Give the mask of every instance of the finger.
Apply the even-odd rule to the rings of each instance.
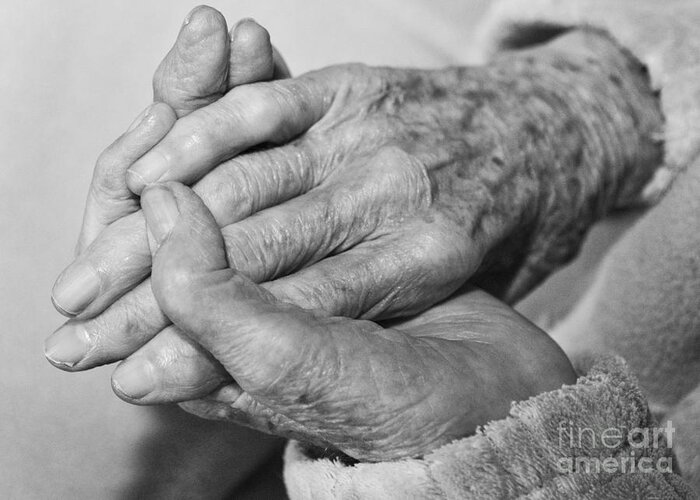
[[[220,165],[197,183],[193,189],[211,211],[220,227],[235,223],[261,210],[306,193],[323,180],[325,167],[330,160],[321,149],[312,144],[307,140],[292,142],[283,146],[255,151],[241,155]]]
[[[153,81],[154,100],[166,102],[173,107],[179,117],[185,116],[195,110],[219,99],[227,90],[229,64],[229,37],[225,20],[221,13],[210,7],[200,6],[192,10],[186,17],[173,48],[169,52],[156,70]]]
[[[157,335],[118,366],[113,374],[112,381],[115,392],[121,397],[140,404],[169,403],[199,398],[207,395],[223,383],[231,380],[230,376],[216,360],[189,337],[179,332],[176,327],[171,325]]]
[[[102,311],[125,293],[130,290],[149,275],[151,259],[147,243],[143,216],[141,212],[136,212],[114,222],[103,230],[105,231],[60,274],[52,289],[52,301],[56,309],[67,317],[74,317],[80,315],[81,319],[89,318]]]
[[[124,359],[135,351],[168,325],[170,321],[161,311],[152,293],[150,280],[145,280],[130,292],[122,297],[100,314],[91,319],[71,319],[52,334],[45,342],[45,355],[54,366],[69,371],[80,371]]]
[[[231,46],[228,79],[229,88],[252,82],[272,80],[275,70],[275,62],[273,58],[273,51],[268,31],[252,19],[242,19],[230,31]]]
[[[109,223],[133,212],[139,208],[138,200],[128,189],[125,182],[125,174],[128,167],[161,140],[172,127],[176,119],[173,110],[165,103],[154,103],[148,107],[138,116],[129,129],[101,154],[97,161],[88,195],[77,252],[81,253]]]
[[[341,253],[378,231],[385,224],[397,219],[414,217],[431,204],[430,181],[422,164],[390,148],[385,148],[367,161],[358,160],[352,165],[346,166],[319,186],[308,193],[259,212],[239,222],[225,227],[223,233],[231,266],[256,282],[262,282],[314,263],[332,253]]]
[[[439,234],[443,230],[421,222],[406,225],[401,232],[364,241],[343,253],[331,256],[297,272],[261,285],[282,301],[292,303],[305,309],[322,310],[334,316],[379,320],[387,318],[410,316],[421,312],[444,299],[461,287],[469,273],[463,270],[476,262],[463,252],[462,237],[456,235],[452,238]]]
[[[140,193],[147,184],[157,181],[176,180],[187,183],[194,182],[220,163],[253,146],[263,143],[282,143],[304,132],[322,117],[332,102],[332,91],[317,78],[305,77],[236,87],[218,101],[179,120],[161,143],[135,163],[127,172],[127,184],[134,193]]]

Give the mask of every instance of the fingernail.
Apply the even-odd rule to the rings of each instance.
[[[100,288],[100,280],[99,276],[92,266],[84,263],[78,263],[71,266],[62,273],[54,286],[52,293],[52,301],[57,310],[66,316],[71,317],[76,315],[83,311],[89,304],[97,298]]]
[[[158,245],[160,245],[168,236],[177,222],[179,215],[179,210],[175,199],[171,191],[167,187],[160,185],[156,185],[148,188],[143,194],[141,198],[141,205],[143,209],[147,224],[147,228]]]
[[[254,18],[250,17],[246,17],[239,20],[234,26],[232,31],[234,31],[240,26],[246,23],[250,23],[259,24]]]
[[[133,121],[129,127],[126,132],[129,133],[133,131],[143,123],[145,122],[154,104],[151,104],[137,116],[137,118]]]
[[[126,173],[126,179],[127,187],[135,194],[139,194],[144,189],[147,184],[145,180],[137,173],[132,171],[129,169]]]
[[[136,189],[140,192],[146,185],[157,181],[168,169],[169,163],[163,154],[156,148],[137,161],[128,169],[127,174],[131,177],[130,181],[132,181]]]
[[[81,326],[76,324],[66,323],[45,340],[44,347],[44,351],[45,355],[52,363],[69,367],[72,367],[81,361],[87,353],[90,345],[89,337],[86,330]]]
[[[128,398],[136,399],[140,399],[152,392],[155,388],[151,364],[147,361],[142,359],[133,359],[125,362],[120,366],[116,370],[112,377],[112,383],[115,390]]]

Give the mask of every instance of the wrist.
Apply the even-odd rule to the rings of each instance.
[[[576,254],[588,228],[598,219],[614,208],[628,203],[636,197],[661,161],[662,149],[656,138],[663,123],[659,106],[641,65],[604,34],[590,31],[572,31],[547,44],[528,50],[504,54],[484,69],[508,91],[492,102],[494,114],[504,122],[502,141],[506,146],[507,161],[514,161],[522,172],[514,178],[519,182],[524,176],[529,184],[522,197],[503,197],[498,213],[509,215],[507,222],[491,235],[490,250],[479,272],[479,284],[510,302],[517,300],[556,267],[565,263]]]

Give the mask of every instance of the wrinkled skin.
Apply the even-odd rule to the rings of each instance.
[[[575,250],[584,230],[599,214],[641,186],[642,177],[623,185],[605,172],[653,163],[657,151],[645,140],[657,117],[651,98],[647,114],[632,105],[612,130],[603,108],[610,104],[643,99],[641,77],[625,75],[617,90],[601,85],[596,71],[584,72],[569,60],[584,57],[587,65],[610,62],[564,52],[555,45],[512,56],[485,68],[426,71],[371,68],[354,65],[329,68],[292,80],[238,87],[216,102],[178,121],[164,140],[131,168],[130,188],[140,192],[139,178],[148,177],[147,167],[153,158],[171,158],[171,168],[162,177],[194,181],[225,158],[261,142],[284,144],[235,157],[206,176],[194,186],[223,229],[230,264],[237,270],[262,285],[277,297],[300,306],[354,317],[381,318],[417,312],[447,297],[476,272],[492,277],[491,286],[517,296],[533,284],[555,264],[566,260]],[[84,338],[87,354],[66,369],[79,370],[125,357],[141,346],[152,355],[158,376],[150,402],[184,400],[205,395],[227,377],[173,326],[152,337],[168,323],[145,282],[121,298],[121,294],[148,273],[150,260],[140,212],[111,224],[60,279],[53,296],[57,297],[77,265],[100,270],[99,294],[80,316],[56,334]],[[584,81],[600,91],[590,106],[597,112],[583,118],[567,105],[563,80]],[[619,72],[629,71],[621,56],[609,56]],[[87,319],[117,298],[115,303],[94,319]],[[571,176],[574,165],[577,183],[558,182]],[[583,157],[590,170],[579,168]]]
[[[472,433],[479,424],[506,416],[511,401],[523,399],[576,380],[567,358],[550,337],[506,305],[479,290],[470,289],[420,315],[384,328],[373,322],[331,316],[321,311],[309,311],[282,301],[229,266],[222,234],[211,214],[192,190],[172,182],[149,187],[142,199],[154,256],[152,286],[159,305],[174,324],[207,350],[236,381],[207,399],[185,404],[186,409],[209,418],[220,418],[335,449],[359,460],[387,460],[420,455],[454,439]],[[147,377],[152,363],[137,353],[117,369],[114,380],[115,390],[129,400],[128,388],[121,385],[120,371]]]

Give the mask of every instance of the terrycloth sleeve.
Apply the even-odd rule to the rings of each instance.
[[[693,498],[693,493],[672,470],[674,461],[670,451],[674,431],[656,427],[644,398],[621,358],[602,358],[575,384],[514,404],[508,418],[487,424],[473,436],[445,445],[421,459],[347,466],[328,459],[312,459],[306,455],[302,446],[295,442],[289,443],[285,458],[285,481],[291,499],[408,499],[415,498],[462,499],[514,498],[547,499]]]
[[[665,150],[665,164],[643,192],[646,201],[655,201],[666,191],[678,172],[684,170],[700,153],[700,28],[700,3],[696,0],[584,0],[505,0],[496,2],[480,26],[474,50],[476,60],[484,61],[500,50],[522,47],[542,41],[570,27],[589,26],[604,29],[641,61],[647,67],[653,87],[659,92],[666,123],[664,136]]]

